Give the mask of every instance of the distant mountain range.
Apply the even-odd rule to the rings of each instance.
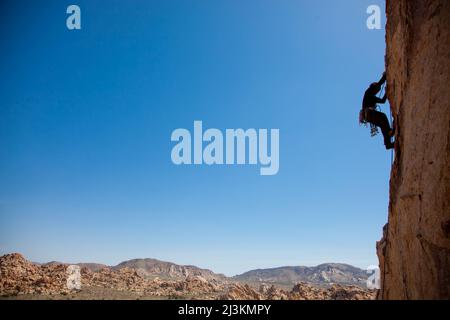
[[[321,286],[333,283],[351,285],[355,285],[364,286],[368,277],[366,271],[350,265],[335,263],[326,263],[314,267],[298,266],[289,266],[265,269],[260,269],[252,270],[236,276],[232,277],[233,280],[244,282],[259,282],[279,284],[290,285],[300,282],[305,282]]]
[[[137,270],[143,275],[149,277],[158,277],[163,279],[167,278],[178,279],[182,279],[191,276],[200,276],[207,280],[216,279],[214,280],[224,281],[227,277],[222,274],[217,274],[209,270],[190,265],[179,265],[174,263],[162,261],[155,259],[147,258],[145,259],[134,259],[122,262],[112,268],[116,270],[126,267]]]
[[[231,277],[227,277],[222,274],[217,274],[210,270],[190,265],[180,265],[173,263],[150,258],[143,259],[135,259],[124,261],[114,266],[108,266],[103,264],[93,263],[77,263],[81,267],[85,267],[95,272],[105,268],[109,268],[113,270],[118,270],[124,268],[128,268],[136,270],[140,274],[148,278],[172,279],[176,280],[183,279],[190,276],[199,276],[209,281],[214,280],[221,282],[244,282],[254,284],[274,284],[291,286],[299,282],[304,282],[319,286],[324,286],[335,283],[337,284],[365,286],[368,275],[366,271],[347,264],[333,263],[327,263],[312,267],[300,266],[288,266],[264,269],[257,269],[248,271],[242,274]],[[55,264],[60,262],[53,261],[45,264]]]

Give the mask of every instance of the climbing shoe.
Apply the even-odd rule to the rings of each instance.
[[[390,142],[392,143],[389,143],[385,145],[387,151],[388,150],[395,148],[394,147],[394,143]]]

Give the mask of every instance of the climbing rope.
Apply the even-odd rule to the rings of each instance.
[[[390,121],[390,125],[392,129],[393,130],[394,130],[393,125],[393,119],[391,111],[391,108],[389,108]],[[393,158],[394,148],[392,148],[391,151],[391,168],[393,163]]]
[[[393,118],[391,110],[391,107],[389,107],[389,121],[390,129],[391,127],[393,131],[394,130],[393,125]],[[391,166],[392,168],[393,160],[393,153],[394,149],[391,149],[390,156]],[[385,88],[386,84],[383,84],[381,89],[380,92],[380,96],[379,96],[381,99],[381,94],[382,92],[386,93],[385,90]]]

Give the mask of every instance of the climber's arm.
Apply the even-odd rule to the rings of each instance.
[[[381,79],[380,79],[378,83],[380,86],[384,84],[386,80],[386,72],[384,72]]]
[[[386,92],[383,97],[384,98],[375,97],[376,103],[384,104],[386,102],[387,98]]]

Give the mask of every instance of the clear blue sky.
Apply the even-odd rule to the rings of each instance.
[[[368,84],[378,79],[384,68],[384,30],[371,31],[366,28],[366,7],[378,3],[384,11],[384,0],[320,1],[213,0],[153,1],[76,1],[72,2],[58,1],[2,1],[0,8],[0,37],[2,45],[0,66],[0,253],[20,252],[33,261],[92,261],[110,264],[137,257],[151,257],[183,264],[193,264],[231,275],[251,269],[287,265],[314,265],[326,262],[343,262],[362,267],[377,263],[375,246],[387,217],[390,154],[384,149],[381,136],[370,138],[369,130],[358,126],[358,116],[362,95]],[[274,176],[260,176],[258,166],[175,166],[171,161],[171,132],[178,127],[192,129],[194,120],[201,120],[206,128],[280,128],[280,172]],[[66,28],[66,7],[72,3],[79,4],[82,12],[82,30],[70,31]]]

